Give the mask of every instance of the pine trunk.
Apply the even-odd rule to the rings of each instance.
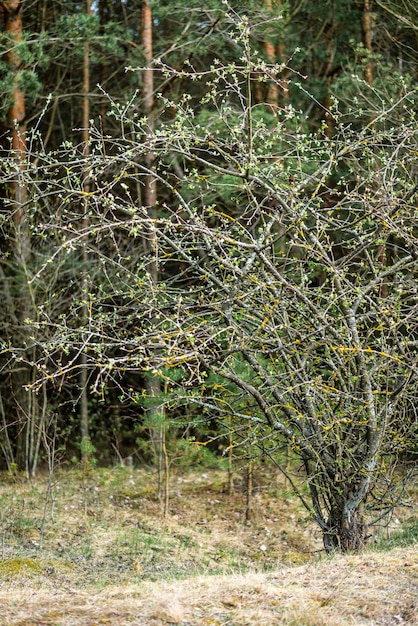
[[[371,58],[372,51],[372,18],[371,13],[370,0],[364,0],[364,4],[362,20],[363,42],[366,50],[367,50],[369,57],[367,60],[366,65],[364,71],[364,78],[368,85],[372,86],[373,82],[373,66]]]
[[[11,315],[17,327],[11,341],[21,349],[22,358],[12,372],[10,381],[12,396],[14,402],[19,432],[17,439],[17,459],[19,466],[24,467],[27,476],[33,476],[36,471],[40,440],[39,407],[37,397],[28,390],[32,382],[33,372],[30,364],[35,358],[33,351],[28,351],[27,347],[31,342],[25,320],[37,318],[33,292],[30,283],[31,238],[25,215],[28,195],[25,173],[27,160],[26,123],[26,108],[25,95],[19,78],[22,70],[22,61],[18,52],[18,47],[22,39],[23,30],[22,15],[23,1],[11,0],[2,3],[4,14],[5,31],[10,39],[9,49],[5,56],[13,79],[11,94],[11,102],[7,115],[7,123],[10,135],[10,153],[16,163],[15,176],[10,185],[9,197],[11,202],[15,237],[14,252],[14,273],[13,277],[15,294]]]

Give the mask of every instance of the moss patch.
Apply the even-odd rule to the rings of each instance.
[[[11,577],[17,575],[40,574],[43,570],[42,566],[38,563],[32,559],[26,558],[14,558],[12,559],[6,559],[0,562],[0,576]]]

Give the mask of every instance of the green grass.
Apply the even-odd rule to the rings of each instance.
[[[418,544],[418,516],[414,516],[404,521],[401,528],[396,531],[392,531],[385,537],[380,538],[376,545],[376,549],[384,551],[399,547],[406,547]]]

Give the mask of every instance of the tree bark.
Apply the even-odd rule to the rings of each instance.
[[[280,93],[287,99],[288,95],[288,80],[285,72],[282,72],[280,76],[270,81],[267,86],[266,102],[274,107],[279,106]],[[285,48],[285,44],[282,42],[276,45],[269,41],[264,41],[263,46],[269,63],[273,65],[279,62],[283,61]],[[281,5],[281,0],[266,0],[266,8],[268,12],[272,13],[274,8],[279,8]]]
[[[84,42],[83,75],[82,130],[83,154],[86,163],[90,155],[90,134],[89,130],[90,108],[90,101],[89,97],[90,89],[90,45],[88,41]],[[87,354],[83,351],[80,356],[80,363],[81,367],[80,376],[80,385],[81,389],[80,402],[80,422],[81,438],[85,443],[89,437],[88,381]],[[87,297],[88,299],[88,263],[87,234],[84,237],[84,244],[82,249],[83,275],[82,287],[83,309],[83,324],[87,325],[89,316]],[[89,224],[88,216],[88,196],[90,192],[91,185],[86,165],[84,168],[82,186],[84,201],[84,216],[82,220],[82,230],[87,233]],[[91,13],[91,0],[85,0],[85,12],[88,17]],[[86,457],[86,450],[90,447],[82,445],[82,456]]]
[[[146,64],[146,68],[143,74],[143,103],[144,111],[147,116],[149,135],[152,135],[154,128],[154,85],[152,64],[153,60],[152,29],[152,12],[150,4],[148,0],[144,0],[142,11],[142,43]],[[150,173],[146,176],[143,203],[147,208],[151,219],[155,214],[155,206],[157,193],[156,184],[156,180],[152,173],[154,161],[154,155],[151,147],[145,156],[145,163]],[[151,231],[148,243],[148,248],[153,250],[153,234]],[[157,279],[156,272],[157,270],[156,266],[153,270],[153,278]]]
[[[245,521],[250,522],[253,517],[253,462],[251,458],[248,462],[245,472],[245,493],[246,497],[245,514]]]
[[[372,28],[373,22],[371,8],[371,0],[364,0],[362,22],[363,44],[368,53],[368,57],[364,71],[364,78],[367,84],[372,88],[374,79],[373,64],[371,56],[373,52],[373,37]],[[378,256],[382,267],[387,267],[387,248],[386,243],[382,243],[378,250]],[[387,280],[382,280],[379,290],[379,295],[383,298],[387,298],[389,293],[389,288]]]
[[[364,0],[363,14],[362,18],[362,22],[363,40],[366,51],[367,50],[369,57],[366,64],[364,71],[364,78],[368,85],[372,87],[373,81],[373,65],[370,56],[373,50],[372,47],[372,25],[371,4],[370,0]]]
[[[7,115],[7,123],[10,135],[10,153],[15,162],[15,175],[10,184],[9,199],[11,200],[13,223],[15,236],[13,277],[16,295],[14,299],[12,316],[17,326],[13,341],[22,351],[22,360],[11,374],[10,385],[18,422],[20,426],[17,441],[17,459],[19,464],[24,466],[27,477],[35,475],[39,448],[38,428],[39,408],[37,397],[28,390],[33,374],[29,364],[33,355],[25,351],[30,342],[27,331],[26,320],[36,315],[36,308],[33,300],[34,296],[30,284],[29,265],[31,253],[31,238],[25,215],[28,193],[25,175],[27,156],[26,127],[26,107],[25,96],[21,83],[22,62],[17,48],[22,39],[23,29],[22,16],[23,0],[9,0],[1,3],[4,13],[5,31],[10,40],[5,59],[8,64],[12,78],[11,102]]]
[[[327,528],[323,534],[324,547],[328,553],[337,552],[357,552],[365,547],[367,540],[367,526],[364,520],[360,507],[351,511],[347,503],[331,511],[327,524]]]
[[[152,66],[153,62],[153,47],[152,10],[149,0],[144,0],[142,8],[141,36],[146,65],[143,75],[143,104],[144,112],[147,117],[148,131],[145,141],[149,142],[154,132],[154,78]],[[157,186],[155,177],[153,173],[155,156],[150,145],[145,155],[145,164],[147,172],[144,178],[144,187],[142,203],[147,210],[149,221],[148,235],[144,243],[145,252],[149,257],[147,268],[150,276],[152,285],[156,285],[158,281],[157,243],[153,226],[153,221],[156,216]],[[165,442],[162,435],[164,424],[164,408],[157,402],[153,402],[148,411],[148,417],[150,424],[151,442],[154,449],[158,467],[159,482],[158,489],[159,498],[163,497],[162,483],[161,479],[165,472],[164,467],[164,452]],[[145,380],[146,394],[152,398],[158,398],[161,394],[161,380],[155,375],[151,374]]]
[[[26,142],[26,117],[25,96],[20,84],[19,75],[21,68],[21,60],[16,49],[22,38],[23,27],[21,14],[23,5],[23,0],[11,0],[2,2],[5,18],[5,30],[12,43],[5,57],[13,77],[12,95],[12,102],[8,110],[7,119],[11,137],[11,150],[20,171],[25,167],[27,149]],[[27,191],[19,171],[11,186],[15,206],[14,219],[16,226],[20,228],[24,215],[24,205],[26,201]]]

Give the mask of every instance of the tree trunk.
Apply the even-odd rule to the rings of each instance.
[[[277,82],[273,80],[268,83],[267,89],[266,100],[267,103],[277,108],[279,100],[279,90]],[[274,65],[276,62],[276,48],[271,42],[265,41],[263,45],[267,57],[268,63]]]
[[[143,104],[148,124],[148,133],[144,140],[148,142],[154,131],[154,86],[152,65],[153,61],[152,30],[152,10],[148,0],[144,0],[142,8],[142,43],[146,64],[146,68],[143,74]],[[153,286],[158,282],[158,266],[156,242],[152,222],[156,215],[156,205],[157,191],[156,180],[153,174],[154,162],[154,154],[150,146],[145,156],[145,165],[148,171],[144,178],[144,190],[142,198],[142,203],[147,209],[150,225],[147,238],[144,243],[145,252],[150,258],[148,264],[148,270]],[[164,473],[164,460],[162,430],[161,426],[164,422],[164,408],[156,402],[149,408],[148,417],[151,427],[151,438],[157,461],[159,478],[158,494],[162,498],[161,477]],[[157,399],[161,394],[161,383],[158,377],[151,375],[145,381],[147,395]]]
[[[8,110],[7,119],[11,137],[11,151],[19,166],[19,170],[23,170],[26,160],[27,147],[26,142],[26,121],[25,95],[20,86],[19,75],[21,68],[21,60],[16,49],[22,38],[23,27],[21,14],[24,1],[18,0],[10,0],[2,3],[5,16],[5,31],[13,43],[5,56],[14,80],[12,88],[12,102]],[[26,201],[27,191],[19,172],[12,184],[13,199],[15,204],[14,217],[15,224],[19,227],[22,223],[24,215],[24,205]]]
[[[90,46],[88,40],[84,44],[83,75],[82,141],[83,143],[83,155],[87,163],[90,153],[90,134],[89,130],[90,108],[90,101],[89,97],[90,89]],[[81,367],[80,376],[80,385],[81,389],[80,402],[80,421],[81,439],[85,444],[89,438],[88,382],[87,354],[83,351],[80,356],[80,363]],[[89,308],[87,299],[88,297],[88,256],[87,241],[88,235],[84,235],[84,244],[82,249],[83,273],[82,288],[83,310],[83,324],[85,327],[88,323]],[[82,185],[84,201],[84,216],[82,222],[82,229],[87,234],[89,223],[88,216],[88,197],[91,185],[87,169],[87,166],[84,167]],[[85,0],[85,12],[88,17],[91,12],[91,4],[90,0]],[[85,457],[90,446],[82,445],[82,456]]]
[[[286,101],[288,98],[288,74],[287,70],[283,70],[278,77],[276,77],[268,83],[267,87],[266,102],[274,107],[278,107],[281,94]],[[268,41],[264,41],[263,46],[267,57],[268,63],[273,64],[283,62],[285,57],[285,44],[282,42],[276,45]],[[281,0],[266,0],[266,8],[268,12],[272,13],[274,9],[279,9],[281,5]]]
[[[348,508],[347,503],[331,511],[329,518],[327,522],[327,527],[323,534],[324,547],[328,553],[337,552],[357,552],[364,548],[367,541],[367,526],[364,520],[360,507],[352,511]]]
[[[369,56],[364,69],[364,78],[367,84],[372,88],[374,79],[373,62],[371,56],[373,52],[373,46],[372,41],[373,37],[372,30],[372,26],[373,22],[371,8],[371,0],[364,0],[362,22],[363,44]],[[378,257],[383,268],[387,267],[387,249],[386,242],[383,242],[378,249]],[[380,297],[387,298],[389,293],[389,287],[387,279],[383,279],[380,285],[379,290]]]
[[[248,462],[245,473],[245,492],[246,496],[245,515],[245,521],[250,522],[253,517],[253,463],[251,459]]]
[[[304,468],[307,476],[312,476],[317,471],[318,479],[309,481],[309,488],[315,519],[321,529],[324,547],[328,553],[339,552],[357,552],[365,546],[368,536],[368,528],[363,515],[364,502],[370,489],[370,475],[373,471],[371,462],[363,465],[356,476],[344,475],[337,469],[343,467],[342,458],[336,458],[335,462],[325,463],[319,472],[311,461],[304,458]]]
[[[30,351],[26,352],[27,346],[31,343],[26,324],[27,319],[36,318],[36,309],[33,292],[30,282],[31,237],[26,218],[26,206],[28,195],[25,173],[27,159],[25,95],[21,87],[20,78],[22,62],[18,52],[18,46],[22,39],[23,28],[22,17],[23,0],[9,0],[1,3],[4,13],[5,30],[10,39],[9,49],[5,56],[13,79],[11,94],[11,104],[8,110],[7,119],[10,135],[10,152],[16,164],[14,179],[10,182],[9,193],[12,208],[13,224],[15,236],[13,277],[15,294],[14,301],[10,303],[14,310],[9,313],[17,326],[11,341],[22,350],[22,357],[11,374],[10,384],[15,409],[19,426],[19,434],[17,438],[17,458],[19,465],[24,466],[27,477],[35,475],[39,450],[39,409],[37,397],[28,390],[33,378],[33,374],[30,363],[35,355]]]
[[[364,78],[368,85],[372,86],[373,82],[373,65],[370,56],[372,53],[372,19],[370,7],[370,0],[364,0],[364,4],[362,20],[363,42],[366,49],[369,55],[364,71]]]
[[[146,68],[143,74],[143,101],[144,111],[147,117],[149,133],[150,137],[154,129],[154,87],[152,63],[153,59],[152,34],[152,11],[148,0],[144,0],[142,11],[142,44],[146,62]],[[145,156],[145,164],[149,172],[145,179],[145,188],[144,192],[143,203],[147,208],[151,218],[155,216],[156,192],[156,180],[152,173],[154,161],[154,155],[151,146]],[[154,242],[153,233],[151,230],[148,242],[148,251],[153,251],[154,247]],[[152,270],[153,278],[156,283],[157,277],[157,267],[153,265]]]

